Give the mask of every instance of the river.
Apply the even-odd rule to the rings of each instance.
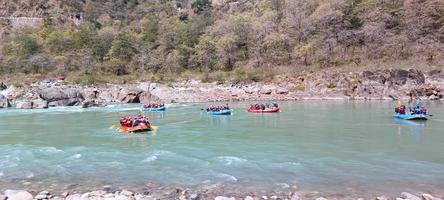
[[[398,194],[403,191],[428,191],[441,193],[444,186],[444,108],[440,102],[426,104],[433,116],[426,122],[399,121],[391,118],[394,103],[382,101],[297,101],[280,103],[283,111],[275,114],[253,114],[244,112],[248,103],[233,103],[234,114],[230,116],[208,116],[200,111],[204,104],[169,104],[166,112],[145,113],[159,129],[149,134],[123,135],[110,128],[118,119],[120,113],[137,114],[141,105],[113,105],[103,108],[84,109],[76,107],[60,107],[43,110],[26,110],[6,109],[0,110],[0,189],[23,188],[39,185],[46,187],[60,185],[79,185],[90,187],[107,185],[130,186],[153,182],[164,185],[174,185],[190,187],[219,183],[240,185],[244,188],[255,188],[269,190],[283,189],[297,185],[300,189],[328,193],[359,194]]]

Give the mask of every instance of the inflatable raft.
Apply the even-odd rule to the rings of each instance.
[[[118,129],[119,132],[126,133],[134,133],[150,131],[154,130],[154,128],[149,125],[145,124],[142,123],[137,126],[133,127],[129,127],[123,126],[121,125]]]
[[[145,108],[145,107],[141,109],[145,112],[152,112],[161,111],[165,111],[166,109],[166,107],[164,106],[160,107],[154,108]]]
[[[207,111],[207,114],[210,115],[231,115],[231,110],[227,109],[226,110],[214,111]]]
[[[249,108],[248,110],[247,108],[247,112],[254,113],[275,113],[280,111],[280,109],[276,107],[272,108],[267,108],[263,110],[262,109],[258,110]]]
[[[412,114],[408,113],[404,114],[396,113],[392,115],[394,116],[393,117],[398,119],[411,120],[427,120],[427,115],[425,114]]]

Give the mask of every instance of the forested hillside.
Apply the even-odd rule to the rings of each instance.
[[[66,74],[74,73],[93,76],[97,74],[123,75],[136,73],[175,74],[186,72],[207,73],[216,71],[221,72],[234,71],[238,74],[247,76],[254,80],[254,75],[245,75],[244,69],[268,69],[278,66],[293,68],[322,68],[387,63],[394,63],[406,61],[423,65],[444,66],[444,0],[438,0],[216,0],[192,0],[188,1],[152,0],[2,0],[0,6],[0,42],[0,73],[5,74],[15,73]],[[7,17],[31,17],[42,18],[36,25],[18,27],[12,25],[12,20]]]

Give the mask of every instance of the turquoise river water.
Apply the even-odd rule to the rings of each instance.
[[[120,113],[137,114],[141,105],[113,105],[103,108],[84,109],[75,107],[61,107],[44,110],[26,110],[6,109],[0,110],[0,189],[18,188],[33,183],[60,185],[73,184],[92,186],[113,185],[128,186],[151,182],[167,185],[190,187],[216,183],[237,184],[241,186],[273,190],[296,185],[301,189],[325,192],[356,193],[398,193],[404,191],[423,191],[442,193],[444,186],[444,106],[439,102],[426,104],[433,115],[428,122],[399,121],[391,118],[393,103],[380,101],[364,102],[330,101],[299,101],[295,102],[280,102],[283,112],[274,114],[252,114],[244,112],[248,103],[233,103],[234,114],[230,116],[208,116],[200,111],[204,104],[169,104],[166,113],[145,113],[159,129],[154,133],[134,135],[125,135],[108,128],[116,123]]]

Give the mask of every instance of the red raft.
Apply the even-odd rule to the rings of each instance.
[[[138,125],[133,127],[129,127],[121,125],[120,124],[119,130],[120,132],[129,133],[135,133],[139,132],[152,131],[153,129],[154,128],[150,125],[144,124],[146,123],[142,123]]]
[[[272,107],[274,108],[265,108],[264,110],[260,109],[259,110],[251,108],[247,109],[247,112],[254,113],[275,113],[280,111],[281,110],[277,107]]]

